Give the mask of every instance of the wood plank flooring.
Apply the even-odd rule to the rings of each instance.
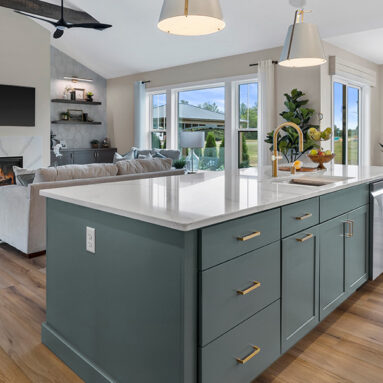
[[[383,383],[383,276],[376,281],[366,284],[322,323],[253,382],[255,383]],[[41,324],[45,319],[45,256],[29,260],[9,246],[2,244],[0,248],[0,383],[78,383],[83,382],[63,363],[41,344]]]

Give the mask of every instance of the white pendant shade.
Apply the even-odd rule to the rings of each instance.
[[[286,67],[306,67],[315,66],[323,64],[327,61],[325,55],[318,29],[316,25],[302,22],[303,23],[296,23],[293,33],[293,24],[289,27],[279,64]]]
[[[171,34],[187,36],[194,36],[211,34],[219,31],[225,28],[225,21],[224,23],[219,0],[164,0],[159,22],[158,24],[158,28],[163,31]]]

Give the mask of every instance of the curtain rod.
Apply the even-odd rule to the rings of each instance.
[[[145,81],[140,82],[143,84],[146,84],[152,82],[149,80]]]
[[[259,65],[259,63],[255,63],[253,64],[249,64],[250,67],[257,66]],[[272,64],[278,64],[278,61],[272,61]]]

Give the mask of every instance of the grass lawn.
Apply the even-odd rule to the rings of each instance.
[[[348,163],[351,165],[357,165],[358,163],[358,140],[353,138],[349,138],[348,141]],[[338,164],[342,164],[342,141],[341,139],[337,141],[336,140],[334,147],[334,151],[336,155],[335,159],[335,163]]]

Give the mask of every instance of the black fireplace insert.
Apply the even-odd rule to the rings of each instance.
[[[13,170],[13,166],[23,167],[23,157],[0,157],[0,186],[4,186],[9,185],[16,184],[15,174],[14,174]]]

